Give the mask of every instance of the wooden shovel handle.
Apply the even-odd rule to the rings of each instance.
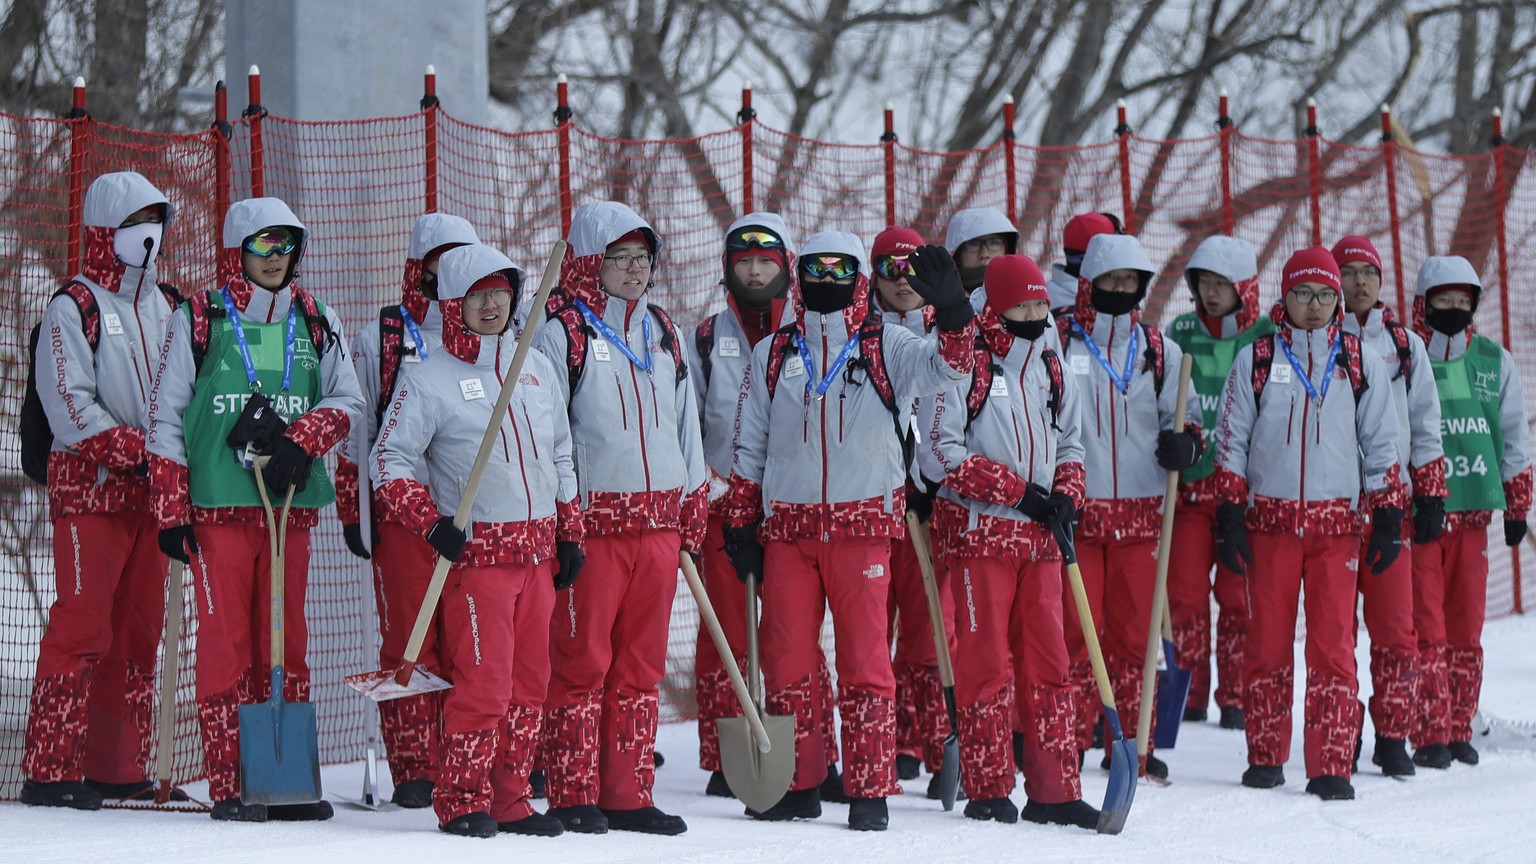
[[[938,591],[928,527],[920,522],[915,512],[910,510],[905,514],[908,532],[921,572],[933,634],[942,687],[950,688],[954,686],[953,666],[947,642],[946,624]]]
[[[722,630],[713,607],[691,557],[686,551],[679,555],[679,562],[702,618],[711,636],[757,743],[758,750],[762,753],[771,753],[771,744],[757,708],[738,669],[733,653]]]

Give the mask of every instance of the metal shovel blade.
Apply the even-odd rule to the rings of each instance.
[[[938,778],[940,800],[945,811],[952,811],[958,798],[960,782],[960,772],[958,746],[955,734],[951,733],[943,742],[942,762]]]
[[[432,673],[425,666],[417,664],[413,669],[408,684],[400,685],[397,680],[398,669],[379,670],[345,676],[343,680],[350,687],[373,701],[379,702],[453,688],[452,683]]]
[[[1104,705],[1105,716],[1110,726],[1112,738],[1110,745],[1111,751],[1110,774],[1104,802],[1096,829],[1100,834],[1119,834],[1123,828],[1134,800],[1138,770],[1138,755],[1135,740],[1125,740],[1117,710]]]
[[[768,735],[770,750],[766,753],[759,750],[746,718],[724,718],[717,721],[723,773],[731,790],[744,805],[757,812],[766,811],[780,801],[790,788],[795,769],[795,740],[794,717],[766,715],[760,717]]]
[[[316,714],[313,704],[285,702],[282,691],[282,666],[273,669],[272,695],[268,702],[239,706],[239,732],[241,799],[246,804],[286,805],[318,802],[322,798],[319,764]]]
[[[1152,737],[1158,749],[1171,749],[1175,747],[1183,714],[1191,684],[1192,670],[1178,668],[1175,664],[1173,644],[1165,638],[1162,643],[1166,666],[1158,671],[1156,703],[1156,726]]]

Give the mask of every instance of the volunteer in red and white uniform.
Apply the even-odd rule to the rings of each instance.
[[[1053,264],[1049,276],[1048,290],[1052,314],[1058,316],[1070,314],[1076,304],[1081,266],[1088,244],[1094,236],[1101,234],[1122,234],[1119,219],[1110,213],[1093,212],[1074,216],[1065,224],[1063,232],[1063,245],[1064,263]]]
[[[1328,249],[1315,247],[1296,252],[1283,266],[1282,297],[1270,313],[1278,329],[1239,352],[1222,394],[1215,470],[1221,499],[1214,518],[1217,550],[1223,565],[1247,578],[1249,618],[1245,655],[1248,689],[1245,723],[1249,767],[1241,780],[1246,787],[1270,788],[1284,784],[1283,765],[1289,757],[1292,722],[1294,649],[1299,594],[1305,597],[1307,671],[1304,750],[1309,792],[1329,801],[1354,798],[1350,777],[1359,720],[1354,614],[1357,581],[1386,573],[1402,548],[1402,519],[1408,496],[1399,474],[1396,415],[1387,370],[1376,353],[1342,330],[1339,271]],[[1369,521],[1370,528],[1363,555],[1360,534]]]
[[[569,588],[581,570],[583,527],[567,416],[560,389],[561,370],[539,352],[527,353],[471,511],[468,531],[457,529],[453,520],[517,345],[512,318],[525,275],[495,248],[476,244],[453,248],[439,258],[438,305],[442,314],[440,350],[411,368],[396,388],[369,467],[381,496],[393,501],[396,524],[420,537],[437,554],[454,561],[440,601],[441,637],[456,686],[446,692],[442,710],[443,742],[432,801],[442,831],[463,836],[488,837],[501,831],[547,837],[563,833],[559,820],[531,809],[529,776],[537,745],[550,669],[548,627],[556,588]]]

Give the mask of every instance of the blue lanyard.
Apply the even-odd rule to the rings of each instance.
[[[1329,388],[1339,352],[1339,338],[1336,334],[1330,343],[1321,388],[1321,392],[1316,388],[1297,360],[1290,346],[1289,341],[1280,334],[1276,334],[1276,339],[1280,344],[1289,363],[1303,384],[1307,393],[1317,407],[1320,408]]]
[[[1112,382],[1122,394],[1127,392],[1133,375],[1139,340],[1139,326],[1133,322],[1130,333],[1130,339],[1123,374],[1117,375],[1114,369],[1094,340],[1077,321],[1073,320],[1071,324],[1075,332],[1082,338],[1091,354],[1106,371]]]
[[[643,362],[630,348],[625,340],[616,333],[583,302],[575,299],[574,303],[589,324],[608,342],[615,345],[635,366],[648,374],[653,372],[653,359],[649,353],[650,337],[649,312],[642,318],[642,334],[646,349],[646,356]]]
[[[824,397],[831,383],[847,363],[853,350],[859,345],[860,333],[856,331],[846,343],[822,380],[815,387],[815,393],[818,400]],[[794,335],[802,361],[806,368],[807,378],[805,389],[808,396],[812,390],[812,382],[815,378],[815,365],[802,334],[797,330]]]
[[[399,307],[403,321],[414,343],[418,355],[423,361],[429,356],[418,327],[412,316],[403,303]]]
[[[240,318],[240,311],[236,306],[227,285],[221,291],[226,310],[239,350],[252,391],[260,393],[261,387],[258,375],[251,356]],[[295,348],[295,333],[297,312],[293,298],[290,298],[290,307],[287,315],[283,378],[281,392],[288,392],[291,387],[292,371]]]

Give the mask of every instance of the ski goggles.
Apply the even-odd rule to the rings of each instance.
[[[912,274],[913,268],[907,254],[901,255],[886,255],[875,259],[875,269],[878,275],[891,280],[899,280]]]
[[[292,253],[297,246],[297,239],[293,233],[287,229],[269,229],[250,236],[243,242],[243,249],[247,252],[264,258],[276,254],[287,255]]]
[[[831,254],[829,255],[816,255],[801,259],[801,269],[808,276],[819,279],[829,278],[839,281],[851,278],[858,273],[858,261],[851,256]]]
[[[727,237],[726,246],[728,251],[738,251],[756,248],[774,250],[783,249],[785,245],[781,238],[769,231],[758,229],[748,228],[733,233]]]

